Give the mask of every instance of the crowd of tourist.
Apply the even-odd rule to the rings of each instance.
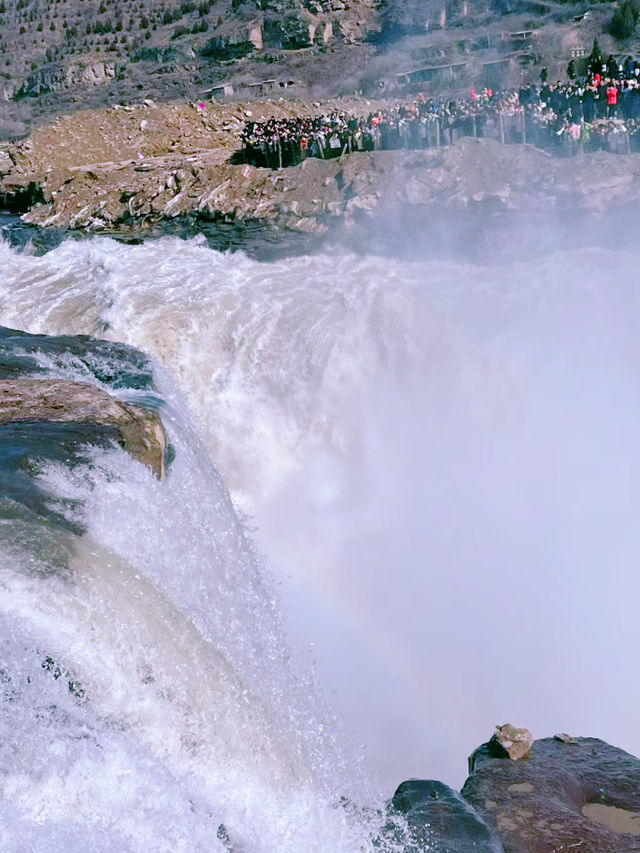
[[[332,158],[354,151],[369,151],[381,149],[419,149],[451,144],[462,136],[492,137],[504,143],[529,142],[567,157],[581,150],[588,151],[603,148],[619,154],[640,150],[640,64],[629,56],[621,63],[610,57],[605,61],[589,62],[585,78],[549,84],[544,68],[539,85],[524,86],[517,90],[495,92],[486,88],[478,92],[473,89],[463,98],[418,96],[413,102],[375,111],[363,116],[344,111],[311,118],[270,119],[262,123],[247,122],[243,134],[244,161],[257,166],[275,168],[296,165],[307,157]]]

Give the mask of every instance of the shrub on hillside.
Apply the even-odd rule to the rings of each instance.
[[[615,11],[612,18],[609,29],[611,35],[618,39],[627,39],[634,33],[638,18],[638,7],[630,0],[625,0]]]

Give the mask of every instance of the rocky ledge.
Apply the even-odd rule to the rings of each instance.
[[[20,378],[0,380],[0,425],[23,423],[91,424],[100,427],[114,427],[122,445],[132,456],[150,468],[159,479],[164,478],[164,461],[166,442],[161,422],[156,413],[120,402],[98,387],[85,383],[59,380]]]
[[[0,156],[0,199],[30,223],[82,229],[137,232],[188,216],[197,221],[256,222],[292,232],[321,234],[338,224],[341,228],[398,208],[435,214],[473,210],[512,213],[540,210],[593,215],[600,218],[614,207],[640,205],[640,156],[601,152],[569,159],[556,157],[527,145],[502,145],[492,140],[464,138],[451,147],[418,151],[381,151],[351,154],[329,161],[309,159],[297,167],[273,171],[232,162],[240,146],[240,132],[247,117],[258,121],[268,115],[318,114],[340,107],[364,114],[380,104],[366,101],[305,104],[269,102],[221,106],[208,103],[203,112],[187,105],[148,105],[74,114],[38,131]]]
[[[474,752],[470,759],[471,774],[459,793],[440,782],[428,780],[409,780],[399,787],[393,799],[394,810],[406,817],[413,842],[412,852],[437,850],[441,853],[545,853],[632,853],[640,850],[640,760],[598,739],[560,734],[533,742],[527,730],[502,725],[490,741]]]
[[[153,383],[152,366],[143,354],[127,346],[83,336],[67,336],[55,337],[33,334],[0,327],[0,486],[17,501],[45,515],[51,505],[39,485],[32,482],[32,474],[46,460],[66,464],[75,459],[84,459],[86,447],[120,445],[162,480],[165,472],[165,459],[170,453],[161,421],[154,408],[157,397]],[[74,376],[63,379],[51,375],[51,369],[69,371],[69,365],[74,365]],[[120,401],[123,395],[147,401],[152,408]],[[86,376],[94,376],[95,382],[86,382]]]
[[[113,168],[106,166],[77,171],[68,175],[18,182],[13,191],[28,193],[29,208],[22,219],[32,224],[101,230],[141,230],[188,215],[202,220],[257,221],[279,228],[309,233],[324,233],[333,225],[351,226],[360,218],[400,208],[431,211],[463,211],[472,208],[518,212],[542,209],[602,214],[614,205],[640,203],[640,156],[599,153],[580,159],[560,160],[534,148],[501,145],[493,141],[467,138],[446,149],[411,152],[386,151],[351,154],[330,162],[310,158],[297,167],[275,171],[217,161],[210,155],[144,161]]]

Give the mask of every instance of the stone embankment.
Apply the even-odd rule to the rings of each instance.
[[[439,782],[427,780],[409,780],[399,787],[393,799],[394,810],[406,816],[414,844],[412,851],[437,850],[443,853],[548,853],[573,850],[577,853],[633,853],[640,850],[640,760],[596,738],[574,738],[564,734],[532,742],[527,730],[504,726],[498,728],[493,738],[473,753],[470,759],[471,773],[460,793]]]
[[[438,213],[473,209],[521,212],[535,210],[603,214],[615,206],[640,203],[640,156],[601,153],[567,159],[556,158],[530,146],[502,146],[494,141],[465,138],[452,147],[419,151],[381,151],[351,154],[329,161],[309,159],[297,167],[275,171],[232,163],[240,147],[240,134],[246,119],[260,121],[267,117],[327,113],[335,109],[349,109],[364,115],[380,103],[356,99],[308,103],[286,102],[222,105],[207,103],[203,110],[189,104],[142,105],[76,113],[39,128],[28,138],[0,153],[0,202],[21,212],[28,223],[84,229],[135,232],[185,217],[203,221],[259,222],[286,231],[320,234],[337,224],[343,227],[398,207]]]

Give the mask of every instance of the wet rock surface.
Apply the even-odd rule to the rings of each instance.
[[[165,442],[162,426],[156,414],[137,407],[119,402],[101,389],[89,384],[61,380],[20,378],[0,380],[0,425],[29,423],[36,424],[45,423],[91,425],[98,427],[114,428],[125,449],[135,458],[152,469],[159,478],[164,477],[164,464]]]
[[[402,814],[408,822],[412,845],[406,849],[408,853],[417,853],[422,850],[436,850],[440,853],[504,853],[503,848],[496,834],[468,802],[457,792],[441,782],[430,780],[408,780],[401,784],[394,795],[392,804],[397,813]]]
[[[141,352],[121,343],[101,340],[85,335],[71,335],[53,336],[29,333],[0,326],[0,379],[18,378],[23,376],[46,375],[50,366],[63,367],[71,364],[81,372],[86,371],[91,374],[101,383],[112,389],[124,389],[153,390],[152,368],[148,358]]]
[[[151,365],[143,354],[125,345],[99,340],[86,336],[46,336],[0,327],[0,438],[5,459],[11,462],[3,480],[5,489],[36,493],[24,472],[38,460],[67,461],[78,456],[87,445],[108,446],[117,442],[162,479],[165,470],[166,440],[160,419],[156,411]],[[81,377],[93,377],[91,382],[51,378],[51,369]],[[128,395],[136,391],[136,404],[121,402],[110,391]],[[44,499],[35,502],[44,505]]]
[[[583,853],[629,853],[640,850],[640,760],[596,738],[577,738],[559,739],[555,737],[534,741],[529,757],[514,761],[476,752],[475,768],[462,789],[463,796],[499,836],[507,853],[556,853],[567,850]]]

